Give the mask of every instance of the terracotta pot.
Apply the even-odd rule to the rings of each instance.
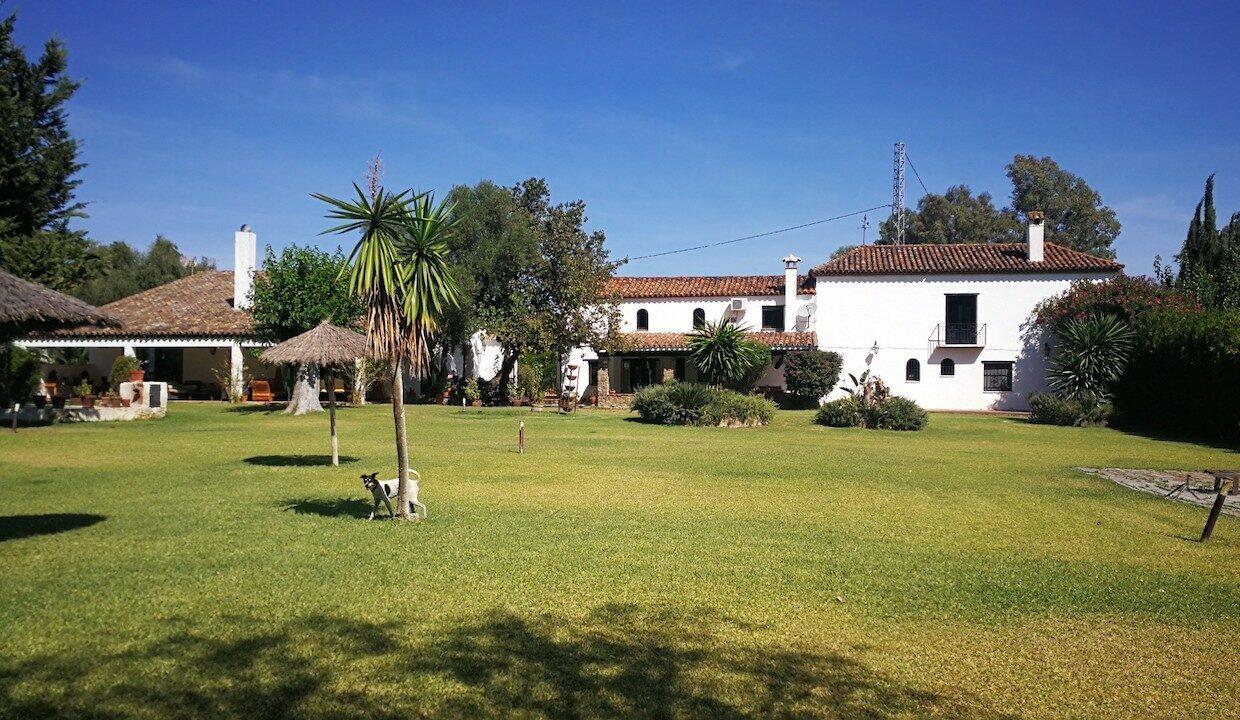
[[[95,408],[96,396],[90,395],[80,397],[81,406],[86,409]]]
[[[480,407],[484,404],[483,403],[481,399],[479,399],[470,402],[470,406],[473,407]]]
[[[132,401],[129,399],[123,398],[119,398],[119,406],[127,408],[127,407],[131,407]]]
[[[129,375],[129,381],[135,383],[139,383],[144,381],[145,371],[140,369],[139,370],[131,371]]]

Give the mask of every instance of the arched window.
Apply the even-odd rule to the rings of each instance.
[[[918,360],[914,359],[909,359],[906,364],[906,381],[911,382],[918,382],[920,379],[920,364]]]
[[[942,376],[954,376],[955,372],[955,364],[953,360],[949,358],[946,358],[941,361],[940,366]]]
[[[636,316],[636,325],[638,331],[648,331],[649,327],[649,317],[647,309],[638,309]]]
[[[693,310],[692,319],[692,328],[697,329],[702,328],[706,322],[705,310],[702,308],[697,308]]]

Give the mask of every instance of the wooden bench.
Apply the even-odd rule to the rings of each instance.
[[[274,401],[274,395],[271,390],[269,383],[265,380],[251,380],[250,387],[251,400],[258,402],[265,402],[269,403]]]

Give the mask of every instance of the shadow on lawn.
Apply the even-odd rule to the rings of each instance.
[[[39,535],[54,534],[91,526],[105,520],[105,516],[94,514],[44,514],[40,515],[22,515],[0,516],[0,542]]]
[[[285,500],[276,504],[280,507],[298,514],[310,514],[328,517],[338,517],[345,516],[364,519],[369,517],[372,507],[372,502],[354,498],[313,498],[309,499]],[[384,513],[383,517],[387,517],[385,506],[379,509]]]
[[[293,454],[291,455],[267,455],[246,457],[243,462],[252,465],[275,467],[331,466],[331,456],[326,454],[318,455],[309,455]],[[358,457],[341,455],[339,459],[341,464],[353,463],[358,461]]]
[[[0,661],[0,715],[27,718],[166,716],[193,718],[286,717],[310,718],[392,718],[416,715],[434,718],[629,718],[760,718],[791,717],[870,718],[904,715],[964,718],[1005,716],[969,710],[967,704],[901,684],[850,656],[756,644],[751,630],[713,613],[614,605],[600,608],[583,618],[548,615],[520,616],[502,609],[446,629],[420,634],[401,624],[380,624],[319,616],[275,626],[258,620],[226,619],[211,637],[198,624],[154,642],[111,654],[79,645],[58,654]]]

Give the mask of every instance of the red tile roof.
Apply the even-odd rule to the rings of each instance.
[[[825,275],[914,274],[919,275],[981,273],[1118,272],[1124,268],[1122,264],[1046,242],[1043,262],[1030,262],[1027,258],[1027,245],[1023,243],[872,245],[860,246],[811,270],[812,276]]]
[[[626,351],[681,351],[688,350],[688,340],[692,335],[680,333],[643,332],[621,333],[623,350],[617,350],[612,354],[622,354]],[[750,338],[763,343],[775,350],[796,350],[815,349],[817,345],[815,332],[753,332],[745,334]]]
[[[53,333],[58,336],[87,337],[122,337],[145,336],[168,337],[245,337],[252,331],[252,319],[249,312],[233,310],[233,271],[203,271],[113,302],[100,308],[122,321],[118,328],[85,327]]]
[[[679,276],[613,277],[608,286],[608,295],[614,294],[623,299],[638,298],[722,297],[769,296],[782,296],[784,292],[784,275],[730,275],[726,276]],[[798,277],[798,294],[812,294],[815,290],[813,279],[807,275]]]

